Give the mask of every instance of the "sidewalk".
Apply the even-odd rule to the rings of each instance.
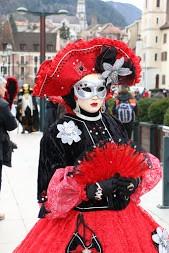
[[[39,152],[39,142],[41,138],[42,134],[38,132],[30,134],[25,134],[23,135],[19,133],[13,132],[11,136],[12,136],[12,140],[16,142],[19,148],[13,152],[13,168],[4,167],[3,172],[2,192],[2,196],[1,203],[3,203],[3,210],[5,211],[6,217],[5,221],[0,221],[0,253],[12,253],[12,251],[19,243],[25,236],[33,225],[37,220],[38,209],[39,210],[36,200],[36,188],[37,172]],[[164,227],[169,230],[169,209],[165,209],[167,210],[157,208],[157,204],[161,204],[162,190],[162,183],[159,183],[151,192],[142,197],[142,205],[156,220],[160,224]]]

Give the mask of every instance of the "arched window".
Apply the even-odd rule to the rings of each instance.
[[[160,7],[160,0],[157,0],[156,3],[156,7]]]
[[[167,35],[166,32],[163,36],[163,43],[167,43]]]
[[[159,89],[159,74],[157,74],[155,78],[155,88],[158,89]]]
[[[164,75],[162,75],[162,84],[165,85],[166,83],[166,76]]]
[[[157,57],[158,57],[157,53],[155,53],[154,58],[155,61],[157,61]]]
[[[163,51],[161,54],[161,61],[167,61],[167,51]]]

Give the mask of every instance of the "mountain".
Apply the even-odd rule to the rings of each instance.
[[[138,8],[137,7],[130,4],[117,2],[109,1],[106,3],[112,8],[116,10],[124,17],[126,24],[127,25],[131,24],[132,23],[136,20],[140,19],[142,14],[142,11]]]
[[[123,27],[131,23],[135,20],[139,18],[141,14],[138,8],[132,5],[128,4],[117,3],[111,2],[106,2],[99,0],[86,0],[86,5],[87,21],[90,26],[93,17],[96,17],[98,23],[102,24],[111,22],[116,26]],[[14,13],[18,7],[25,7],[31,10],[39,12],[43,11],[48,12],[53,12],[54,10],[65,9],[69,11],[71,15],[76,15],[77,0],[35,0],[32,1],[28,0],[11,0],[5,1],[4,5],[4,0],[0,0],[0,15],[4,15]]]

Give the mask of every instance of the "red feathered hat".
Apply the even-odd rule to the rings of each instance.
[[[129,62],[133,70],[133,74],[121,79],[117,84],[133,85],[140,81],[140,74],[141,70],[140,65],[140,58],[136,56],[134,52],[127,46],[127,44],[121,41],[104,38],[96,38],[89,41],[81,40],[69,44],[64,48],[57,53],[55,57],[51,60],[47,60],[42,63],[36,77],[35,82],[34,88],[33,95],[38,96],[64,96],[69,94],[71,89],[75,83],[88,74],[96,73],[100,72],[97,69],[96,59],[102,54],[104,55],[103,48],[115,48],[116,52],[114,61],[121,58],[124,58],[124,65],[125,67],[125,62]],[[114,63],[112,61],[112,66]]]

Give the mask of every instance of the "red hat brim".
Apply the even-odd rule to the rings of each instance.
[[[38,96],[64,96],[70,93],[71,89],[75,83],[85,76],[89,74],[96,73],[95,66],[96,62],[96,58],[100,55],[103,46],[111,47],[115,47],[117,50],[117,58],[123,57],[127,60],[130,59],[134,68],[134,75],[130,78],[128,77],[125,81],[124,85],[133,85],[140,81],[140,74],[141,70],[140,65],[140,58],[136,56],[132,49],[129,48],[127,44],[121,41],[104,38],[96,38],[89,41],[79,40],[73,43],[68,44],[64,49],[60,50],[52,60],[47,60],[42,63],[36,77],[35,82],[34,88],[33,95]]]

